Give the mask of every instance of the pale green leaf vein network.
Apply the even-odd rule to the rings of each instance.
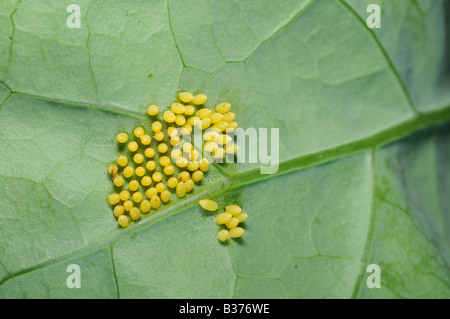
[[[386,60],[391,70],[395,76],[399,84],[401,85],[403,93],[408,100],[410,106],[413,112],[418,113],[417,109],[414,104],[405,84],[400,75],[397,69],[377,36],[373,30],[368,28],[365,21],[361,17],[345,0],[337,0],[362,24],[365,30],[370,33],[371,37],[375,40],[379,48]]]

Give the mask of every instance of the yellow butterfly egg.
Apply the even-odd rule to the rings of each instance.
[[[225,242],[229,237],[229,231],[225,230],[220,230],[222,231],[219,231],[217,236],[220,241]]]
[[[147,110],[147,114],[150,116],[154,116],[158,114],[159,110],[159,108],[155,105],[152,105],[148,106]]]
[[[135,203],[139,203],[143,200],[143,196],[142,193],[138,192],[135,192],[132,196],[132,198]]]
[[[174,166],[170,165],[166,165],[168,166],[164,167],[163,171],[166,176],[169,176],[173,174],[175,169],[174,170]]]
[[[207,142],[212,142],[216,140],[221,134],[222,133],[218,133],[216,130],[208,129],[208,131],[207,129],[203,135],[203,139]]]
[[[124,209],[122,205],[118,205],[114,208],[113,212],[116,217],[118,217],[123,214],[124,214]]]
[[[175,163],[179,168],[183,168],[187,167],[188,161],[186,158],[182,157],[181,157],[177,159],[176,159]]]
[[[234,216],[238,216],[242,211],[241,207],[240,207],[237,205],[229,205],[225,207],[225,212],[229,213]]]
[[[129,182],[128,187],[130,191],[134,192],[138,190],[139,186],[139,182],[137,180],[133,180]]]
[[[228,123],[226,130],[226,132],[231,132],[235,131],[238,126],[238,123],[233,121],[233,122]]]
[[[180,92],[178,95],[179,100],[184,103],[188,103],[192,101],[193,97],[193,94],[189,92]]]
[[[226,228],[232,229],[236,227],[239,223],[239,219],[235,217],[232,217],[225,225],[228,227]]]
[[[195,171],[199,169],[199,163],[194,161],[192,161],[187,164],[187,169],[190,171]]]
[[[192,102],[195,105],[200,105],[204,104],[207,100],[207,96],[204,94],[198,94],[193,97]]]
[[[213,157],[214,158],[218,160],[223,158],[225,154],[225,150],[222,148],[220,147],[216,149],[212,155]]]
[[[127,142],[129,137],[127,133],[122,132],[117,135],[117,141],[122,144]]]
[[[191,153],[189,157],[191,162],[196,162],[200,156],[200,153],[196,150],[194,149]]]
[[[124,183],[124,180],[122,176],[117,175],[116,177],[115,175],[113,182],[116,187],[122,187]]]
[[[171,111],[165,111],[163,114],[163,120],[168,123],[173,123],[175,121],[176,115]]]
[[[154,209],[159,209],[161,205],[161,201],[159,197],[160,196],[155,195],[153,196],[152,196],[150,200],[151,206]]]
[[[200,206],[204,209],[209,211],[213,211],[217,210],[218,206],[218,205],[215,201],[208,199],[203,199],[199,201]]]
[[[192,105],[185,105],[185,113],[183,114],[187,115],[191,115],[194,114],[195,110],[195,107]]]
[[[152,124],[152,131],[156,133],[161,131],[162,130],[162,126],[161,122],[157,121],[154,121]]]
[[[193,129],[191,125],[187,124],[186,124],[182,126],[180,131],[181,131],[182,134],[187,135],[192,133]]]
[[[193,180],[192,179],[188,179],[188,180],[184,182],[186,188],[186,192],[188,193],[193,190],[193,189],[195,185]]]
[[[188,172],[184,171],[182,173],[181,171],[178,175],[178,180],[181,181],[185,182],[186,181],[190,178],[190,174]]]
[[[150,212],[151,208],[151,202],[146,199],[144,200],[140,203],[140,208],[143,214],[144,212],[144,214]]]
[[[176,146],[180,141],[180,138],[177,136],[175,136],[170,139],[170,143],[172,146]]]
[[[107,171],[108,169],[108,173],[112,175],[116,175],[118,173],[118,169],[117,165],[113,164],[110,164],[112,165],[109,165]]]
[[[186,121],[185,117],[184,116],[179,114],[180,115],[176,115],[175,123],[179,126],[181,126],[185,125]]]
[[[124,202],[123,205],[125,211],[129,212],[134,206],[133,202],[129,200],[128,200]]]
[[[235,118],[235,113],[231,112],[226,112],[228,113],[225,113],[223,117],[224,121],[228,122],[232,122]]]
[[[224,102],[223,103],[217,104],[215,108],[216,112],[218,112],[224,114],[228,112],[229,111],[231,107],[230,103]]]
[[[145,196],[149,199],[150,199],[154,196],[158,194],[158,190],[157,192],[156,188],[152,187],[152,188],[147,189],[145,193]]]
[[[122,155],[121,155],[117,158],[117,162],[119,166],[124,167],[128,164],[128,160],[126,156]]]
[[[149,160],[146,164],[146,166],[147,170],[152,171],[156,168],[156,162],[152,160],[150,162]]]
[[[132,152],[136,152],[138,150],[139,146],[137,142],[133,141],[128,144],[128,149]]]
[[[142,176],[141,183],[144,187],[147,187],[151,185],[152,181],[151,177],[147,176],[144,176],[143,178]]]
[[[232,155],[230,154],[234,154],[237,153],[239,148],[238,149],[238,145],[233,143],[230,143],[226,145],[225,149],[226,153]]]
[[[193,126],[195,125],[197,121],[200,121],[200,118],[198,116],[195,116],[188,118],[186,122],[188,125]]]
[[[236,227],[230,230],[230,237],[233,238],[237,238],[241,237],[244,233],[244,229],[240,227]]]
[[[141,127],[136,127],[133,132],[136,137],[139,138],[145,134],[145,132],[143,128]]]
[[[206,172],[208,171],[210,167],[210,163],[209,162],[206,158],[202,158],[202,160],[200,162],[199,167],[201,171]]]
[[[192,175],[192,180],[195,182],[200,182],[202,179],[204,175],[202,171],[200,170],[195,171]]]
[[[162,156],[159,158],[159,162],[161,166],[165,167],[169,165],[170,163],[170,158],[167,156]]]
[[[148,158],[152,158],[155,154],[155,150],[153,148],[149,147],[150,148],[146,148],[144,152],[145,156]]]
[[[172,103],[171,107],[171,111],[175,114],[183,114],[185,111],[185,106],[183,104],[175,102],[176,103]]]
[[[210,127],[211,125],[211,120],[209,118],[205,118],[197,122],[197,128],[204,130]]]
[[[139,220],[141,217],[141,215],[139,209],[135,207],[134,207],[130,210],[129,214],[130,212],[130,217],[135,221]]]
[[[179,198],[181,198],[185,196],[186,194],[186,187],[184,183],[185,182],[179,182],[176,187],[176,193]]]
[[[124,190],[119,193],[120,199],[121,200],[125,202],[126,201],[130,198],[130,193],[126,190]]]
[[[178,183],[178,179],[174,177],[170,177],[172,178],[169,178],[167,182],[167,186],[172,189],[176,187]]]
[[[184,143],[182,147],[182,150],[186,153],[190,153],[193,149],[193,145],[190,143]]]
[[[177,134],[177,128],[173,126],[169,126],[171,127],[168,127],[167,132],[168,136],[171,137],[175,134]]]
[[[166,153],[168,150],[168,145],[165,143],[162,143],[158,144],[158,151],[161,153]]]
[[[169,202],[170,200],[171,195],[169,191],[168,190],[164,190],[161,194],[160,196],[162,201],[165,203]]]
[[[239,214],[239,216],[238,214],[236,218],[238,219],[240,223],[244,222],[248,217],[248,214],[247,214],[243,212]]]
[[[159,192],[157,193],[162,193],[165,189],[165,184],[161,182],[160,182],[156,184],[155,189]]]
[[[176,148],[178,149],[173,149],[171,152],[171,156],[174,161],[177,159],[181,158],[183,154],[181,149],[180,149]]]
[[[232,218],[233,216],[231,214],[224,212],[226,213],[221,213],[219,214],[215,217],[216,223],[220,225],[228,223]]]
[[[204,150],[205,152],[214,153],[219,147],[217,143],[215,142],[207,142],[204,146]]]
[[[218,123],[217,123],[213,125],[213,128],[216,128],[223,132],[227,129],[229,123],[225,121],[223,121]]]
[[[120,198],[119,194],[115,193],[108,195],[108,201],[110,205],[115,205],[119,203],[120,199]]]
[[[159,172],[155,172],[154,174],[153,172],[152,179],[156,182],[160,182],[162,179],[162,174]]]
[[[211,123],[215,124],[220,122],[224,119],[224,115],[221,113],[215,112],[217,113],[213,113],[208,117],[211,119]]]
[[[126,166],[128,167],[125,167],[123,171],[123,175],[125,178],[129,178],[133,176],[134,172],[134,169],[130,166]]]
[[[160,141],[162,141],[163,140],[165,136],[163,132],[161,131],[160,131],[156,133],[155,134],[154,136],[155,140]]]
[[[206,108],[201,108],[194,114],[200,119],[204,119],[209,117],[212,113],[212,111],[210,109]],[[211,119],[210,120],[211,122]]]
[[[142,135],[140,139],[142,144],[145,145],[149,145],[151,143],[152,139],[150,135]]]
[[[139,177],[141,177],[145,175],[146,171],[144,167],[140,166],[135,169],[135,174]]]
[[[136,164],[141,164],[144,160],[144,155],[143,155],[140,153],[136,153],[135,155],[134,153],[133,160]]]
[[[120,227],[124,228],[128,226],[129,225],[129,221],[127,216],[123,215],[120,215],[118,218],[118,223],[120,226]]]

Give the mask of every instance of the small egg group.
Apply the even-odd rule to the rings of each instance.
[[[215,218],[216,224],[225,226],[226,228],[219,231],[217,236],[220,241],[224,242],[231,238],[238,238],[243,235],[245,231],[242,227],[238,227],[239,224],[244,222],[249,215],[242,211],[241,207],[237,205],[229,205],[224,208],[224,212],[218,214]],[[198,202],[202,208],[208,211],[217,211],[218,205],[215,201],[208,199],[203,199]]]
[[[194,94],[185,91],[178,94],[178,101],[173,102],[161,115],[158,105],[150,104],[146,110],[146,115],[150,117],[151,123],[148,127],[140,126],[134,128],[132,133],[120,132],[116,138],[118,143],[123,146],[124,153],[117,157],[116,162],[109,165],[107,170],[116,191],[108,196],[108,202],[113,208],[113,213],[121,227],[127,227],[130,223],[130,219],[137,222],[142,218],[142,214],[148,214],[159,209],[164,204],[169,203],[173,193],[179,198],[183,198],[194,189],[195,184],[200,183],[210,168],[210,161],[206,158],[189,142],[184,142],[184,136],[191,136],[194,126],[203,130],[203,139],[202,150],[214,161],[221,163],[223,158],[227,154],[234,155],[237,151],[237,146],[233,142],[233,133],[237,126],[234,113],[230,111],[231,105],[227,102],[223,102],[216,105],[214,111],[202,105],[208,100],[205,94]]]

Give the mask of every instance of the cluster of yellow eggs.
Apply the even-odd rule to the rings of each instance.
[[[218,214],[215,218],[217,224],[226,226],[227,229],[220,230],[217,236],[219,240],[223,242],[231,238],[237,238],[241,237],[244,233],[244,229],[242,227],[238,227],[238,225],[246,220],[249,215],[243,212],[241,207],[237,205],[229,205],[225,207],[224,212]],[[206,210],[211,211],[217,211],[218,205],[215,201],[208,199],[203,199],[199,201],[200,206]]]
[[[237,151],[233,134],[238,125],[234,120],[236,115],[230,111],[231,105],[225,101],[215,106],[215,112],[202,106],[207,100],[207,96],[203,94],[194,95],[189,92],[182,92],[178,95],[179,101],[173,103],[162,115],[158,121],[159,108],[155,105],[148,106],[146,112],[152,121],[150,128],[146,129],[141,126],[135,128],[132,135],[122,131],[117,136],[118,143],[126,146],[129,152],[125,155],[120,155],[115,163],[108,165],[108,171],[112,178],[116,191],[108,196],[108,203],[114,207],[113,212],[121,227],[127,227],[129,223],[128,215],[132,220],[137,221],[141,219],[141,213],[146,214],[159,209],[161,205],[169,202],[172,196],[171,189],[180,199],[193,190],[195,183],[200,183],[210,166],[210,161],[202,155],[205,154],[218,163],[228,154],[232,157]],[[192,135],[194,125],[201,130],[203,138],[201,153],[184,137]]]

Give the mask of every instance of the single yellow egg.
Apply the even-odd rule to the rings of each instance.
[[[122,155],[121,155],[117,158],[117,162],[119,166],[124,167],[128,164],[128,160],[126,156]]]
[[[172,177],[168,179],[167,184],[168,187],[173,189],[174,188],[176,187],[178,183],[178,179],[174,177]]]
[[[152,105],[148,106],[147,110],[147,114],[150,116],[154,116],[158,114],[159,110],[159,108],[155,105]]]
[[[171,195],[169,191],[168,190],[164,190],[161,194],[160,196],[162,201],[165,203],[169,202],[170,200]]]
[[[139,138],[145,134],[145,132],[143,128],[141,127],[136,127],[134,130],[134,135],[138,138]]]
[[[123,215],[120,215],[118,218],[118,224],[123,228],[127,227],[129,225],[129,221],[127,216]]]
[[[122,132],[117,135],[117,141],[122,144],[127,142],[129,137],[127,133]]]
[[[130,210],[129,214],[130,212],[130,217],[135,221],[139,220],[141,217],[141,215],[139,209],[135,207],[134,207]]]
[[[141,177],[145,175],[146,171],[144,167],[140,166],[136,168],[135,171],[136,176]]]
[[[116,217],[118,217],[124,213],[124,209],[122,205],[118,205],[114,208],[113,212]]]
[[[144,200],[140,203],[140,208],[143,214],[144,212],[144,214],[150,212],[151,208],[151,202],[146,199]]]
[[[230,230],[230,237],[233,238],[237,238],[241,237],[244,233],[244,229],[240,227],[236,227]]]
[[[149,160],[146,164],[146,166],[147,170],[152,171],[156,168],[156,162],[152,160],[150,162]]]
[[[192,101],[193,97],[193,94],[189,92],[180,92],[178,95],[179,100],[184,103],[188,103]]]
[[[108,195],[108,201],[110,205],[115,205],[119,203],[120,199],[120,195],[116,193],[115,193]]]
[[[218,234],[217,236],[220,241],[225,242],[229,237],[229,231],[225,230],[221,230]]]
[[[204,209],[209,211],[213,211],[217,210],[218,206],[218,205],[215,201],[208,199],[203,199],[199,201],[200,206]]]
[[[159,197],[160,196],[155,195],[153,196],[152,196],[150,200],[151,206],[154,209],[159,209],[161,205],[161,201]]]
[[[108,173],[112,175],[116,175],[118,173],[118,169],[117,165],[111,164],[110,166],[109,164],[107,171],[108,169]]]
[[[216,223],[220,225],[228,223],[232,218],[233,216],[231,214],[227,213],[220,213],[215,217]]]
[[[139,186],[139,182],[137,180],[133,180],[129,182],[128,187],[130,191],[134,192],[138,190]]]

